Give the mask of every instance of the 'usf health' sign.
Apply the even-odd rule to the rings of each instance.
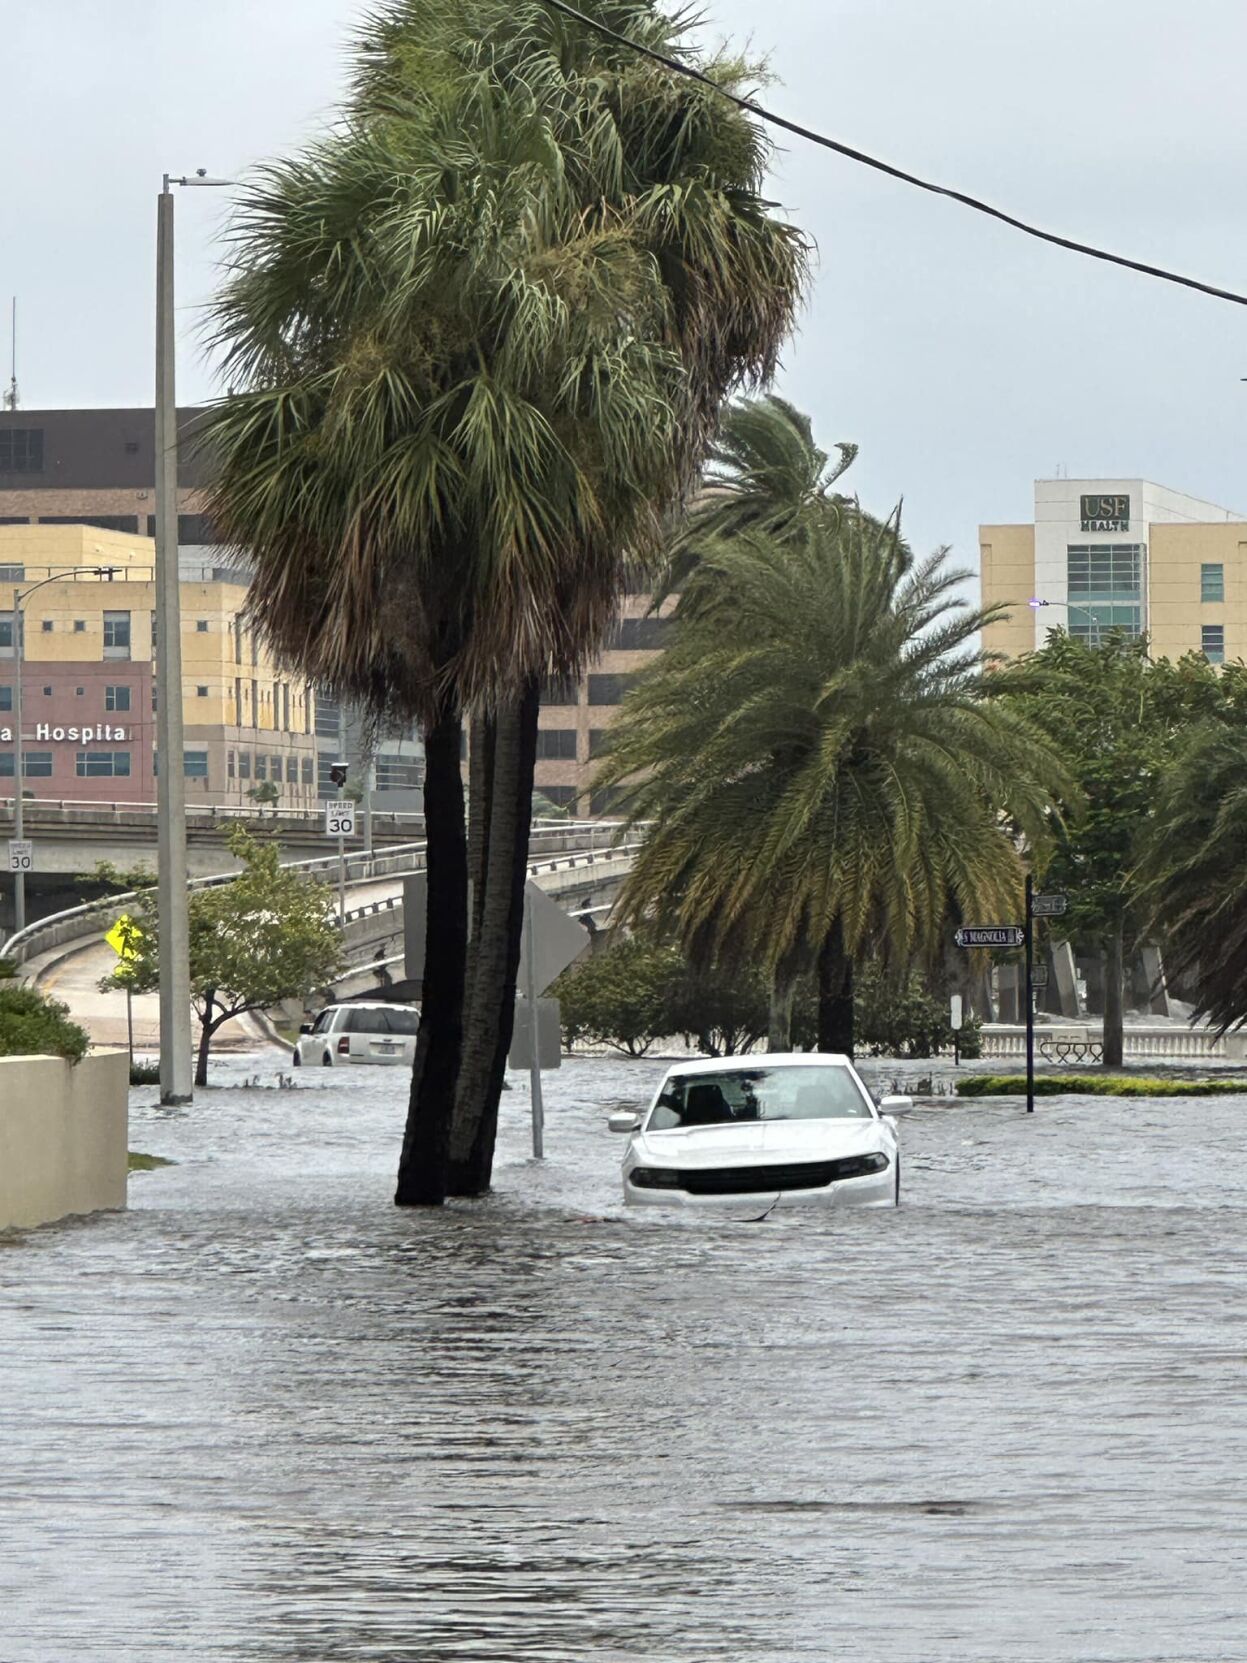
[[[1080,518],[1082,532],[1124,532],[1129,530],[1130,508],[1130,497],[1125,494],[1083,494],[1080,498]]]

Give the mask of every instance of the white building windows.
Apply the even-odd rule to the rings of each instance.
[[[78,751],[76,755],[76,773],[78,777],[94,778],[103,777],[129,777],[131,773],[131,753],[127,751]]]
[[[1223,625],[1204,625],[1201,630],[1201,646],[1203,654],[1209,663],[1219,664],[1224,662],[1225,652],[1225,634]]]
[[[103,654],[105,658],[120,659],[129,659],[131,651],[131,616],[129,611],[105,611],[103,615]]]
[[[1203,563],[1200,568],[1201,580],[1201,603],[1221,603],[1225,600],[1224,577],[1224,565],[1220,563]]]
[[[1072,544],[1067,546],[1067,582],[1070,636],[1096,642],[1109,631],[1119,630],[1129,635],[1139,635],[1142,629],[1142,579],[1143,545],[1115,543],[1111,544]]]

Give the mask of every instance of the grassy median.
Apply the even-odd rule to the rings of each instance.
[[[1247,1078],[1194,1080],[1115,1075],[1056,1075],[1044,1074],[1034,1077],[1035,1096],[1090,1095],[1121,1097],[1190,1097],[1247,1093]],[[1026,1079],[1024,1075],[971,1075],[958,1079],[956,1088],[958,1095],[968,1097],[1026,1095]]]

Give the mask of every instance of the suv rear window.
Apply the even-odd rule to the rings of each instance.
[[[396,1007],[383,1009],[359,1009],[348,1012],[341,1031],[360,1033],[387,1033],[413,1036],[418,1031],[418,1016],[414,1011]]]

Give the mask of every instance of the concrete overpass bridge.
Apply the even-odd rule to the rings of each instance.
[[[34,845],[35,866],[27,881],[28,917],[64,909],[75,888],[72,880],[91,874],[100,862],[108,861],[124,870],[155,864],[157,844],[156,804],[108,803],[26,797],[24,804],[24,834]],[[337,847],[324,835],[324,813],[258,806],[191,805],[186,810],[189,873],[193,877],[207,877],[238,868],[225,845],[231,828],[241,821],[261,837],[276,839],[288,860],[313,859]],[[373,811],[370,816],[373,850],[408,845],[423,836],[423,815]],[[14,799],[0,796],[0,839],[12,833]],[[347,844],[353,852],[365,848],[362,823],[360,833]],[[11,918],[10,897],[4,893],[0,918]]]
[[[70,908],[35,922],[0,946],[0,953],[17,961],[22,978],[64,1001],[97,1043],[126,1043],[125,996],[99,992],[98,982],[110,973],[117,960],[102,937],[134,895],[115,895],[104,900]],[[382,982],[402,980],[403,879],[425,868],[425,845],[421,842],[350,854],[346,860],[348,905],[343,931],[349,971],[331,990],[335,997],[357,996]],[[637,845],[613,843],[619,828],[594,824],[535,827],[530,852],[530,876],[569,911],[604,918],[631,866]],[[133,1001],[135,1045],[150,1050],[158,1044],[158,1001],[154,994]],[[285,864],[324,882],[337,882],[337,854]],[[192,889],[230,882],[234,872],[218,872],[192,881]],[[246,1030],[225,1038],[241,1045],[258,1037],[254,1023]]]

